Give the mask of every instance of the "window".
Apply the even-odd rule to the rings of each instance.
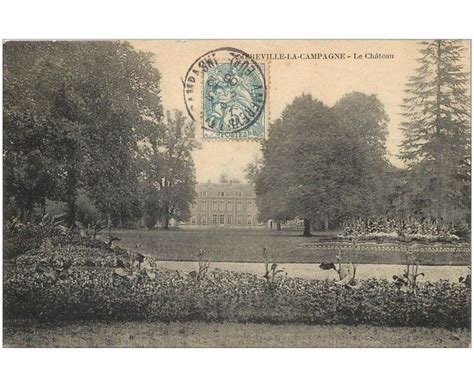
[[[206,210],[207,208],[207,200],[206,202],[205,200],[201,202],[201,208],[202,210]]]
[[[236,191],[236,196],[238,197],[242,197],[242,192],[240,191]]]
[[[250,215],[248,215],[247,223],[248,225],[252,225],[252,216]]]
[[[248,209],[251,209],[253,206],[253,202],[252,201],[248,201],[247,206]]]
[[[220,201],[219,204],[219,211],[225,211],[225,203],[224,201]]]
[[[228,201],[227,206],[227,211],[232,211],[233,209],[233,203],[232,201]]]
[[[225,195],[225,193],[223,192],[219,192],[219,196],[218,194],[219,197],[224,197]]]
[[[212,205],[212,209],[213,211],[217,211],[218,207],[218,204],[216,200],[213,200]]]
[[[206,225],[207,223],[207,217],[206,215],[202,215],[201,222],[202,225]]]
[[[224,220],[225,216],[221,214],[219,217],[219,222],[222,226],[224,224],[225,218]]]
[[[237,211],[241,211],[242,209],[242,202],[237,202],[236,207]]]
[[[196,223],[196,218],[193,214],[191,221],[192,225],[195,225]]]
[[[214,214],[213,213],[212,220],[213,225],[217,225],[217,216],[218,215]]]
[[[227,218],[227,225],[232,225],[232,215],[228,215]]]
[[[238,215],[237,218],[237,224],[240,225],[242,224],[242,220],[241,215]]]
[[[201,197],[206,197],[207,196],[207,192],[206,191],[202,191],[201,193]]]

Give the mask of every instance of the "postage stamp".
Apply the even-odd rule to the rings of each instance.
[[[188,113],[193,120],[200,119],[203,132],[203,139],[208,140],[244,139],[253,140],[265,139],[265,119],[266,83],[265,64],[255,62],[243,51],[233,48],[221,48],[209,52],[198,58],[188,71],[184,83],[184,97]],[[199,117],[196,111],[196,106],[200,110]],[[201,89],[201,100],[197,95]],[[200,103],[196,104],[200,99]]]

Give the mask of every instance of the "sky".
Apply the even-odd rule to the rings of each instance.
[[[295,40],[290,41],[274,40],[199,40],[195,41],[151,40],[130,42],[136,49],[153,53],[155,65],[161,73],[162,99],[164,110],[172,110],[176,109],[187,112],[183,97],[183,81],[187,71],[194,61],[209,51],[223,47],[232,47],[242,50],[248,54],[284,54],[297,55],[299,59],[263,59],[256,62],[264,63],[267,70],[266,126],[278,118],[286,106],[303,93],[310,94],[331,107],[345,94],[356,91],[368,94],[375,94],[382,103],[390,119],[388,126],[387,150],[390,161],[397,166],[404,166],[397,156],[402,138],[399,129],[399,124],[402,118],[400,106],[404,96],[403,90],[406,82],[417,66],[419,42],[412,40]],[[245,167],[261,156],[260,143],[253,141],[208,141],[202,139],[201,123],[197,120],[196,127],[196,136],[202,147],[193,153],[197,182],[216,182],[222,173],[234,178],[245,180]],[[344,53],[345,59],[305,59],[312,53],[322,56],[334,53]],[[465,70],[470,71],[470,45],[466,42]],[[374,59],[376,54],[383,54],[390,58]]]

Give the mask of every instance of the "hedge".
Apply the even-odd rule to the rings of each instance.
[[[101,255],[104,262],[96,262],[96,266],[82,266],[82,260],[75,264],[64,279],[53,280],[38,270],[36,262],[43,260],[39,252],[20,258],[14,263],[4,266],[4,319],[30,319],[46,321],[83,320],[136,320],[187,321],[192,320],[211,321],[323,324],[368,324],[384,326],[417,326],[455,328],[470,327],[471,288],[462,284],[445,281],[422,283],[416,293],[400,291],[394,284],[384,280],[371,279],[363,280],[361,288],[356,290],[337,285],[332,281],[308,280],[298,278],[282,277],[272,284],[252,274],[217,270],[209,272],[203,280],[199,281],[189,276],[170,271],[158,270],[154,281],[144,272],[139,272],[132,278],[122,277],[114,273],[113,259],[117,254],[104,248],[94,248],[94,256]],[[83,253],[87,249],[78,247],[60,247],[59,252],[64,251],[77,259],[86,258]]]

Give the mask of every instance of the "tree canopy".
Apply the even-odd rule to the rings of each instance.
[[[361,93],[353,93],[345,96],[332,108],[325,105],[310,95],[298,96],[283,112],[281,118],[270,125],[269,138],[262,146],[263,156],[262,165],[249,170],[254,181],[261,218],[285,219],[300,218],[305,220],[305,234],[309,234],[310,222],[328,227],[340,223],[343,219],[355,216],[366,216],[378,211],[382,185],[378,180],[389,166],[385,156],[385,142],[388,118],[379,100],[373,95],[365,95]]]
[[[191,152],[200,145],[195,141],[195,133],[194,124],[188,121],[180,110],[172,113],[167,111],[165,121],[159,126],[160,130],[153,133],[157,136],[151,139],[150,147],[145,146],[145,167],[144,171],[145,205],[145,210],[148,216],[148,227],[153,227],[159,219],[162,223],[163,228],[168,229],[170,220],[183,221],[190,218],[190,206],[196,196],[195,188],[196,184],[194,163],[192,157]]]
[[[464,48],[461,42],[454,40],[438,40],[420,43],[418,67],[408,81],[405,92],[406,96],[402,107],[405,120],[400,124],[404,139],[402,143],[400,156],[408,167],[408,176],[403,194],[408,212],[426,217],[448,220],[463,218],[470,219],[471,147],[469,98],[468,94],[469,74],[463,70],[462,59]]]
[[[139,156],[137,145],[150,139],[162,117],[162,110],[159,85],[160,75],[152,63],[152,55],[135,51],[129,44],[120,42],[7,42],[4,46],[4,123],[5,198],[13,198],[21,210],[22,217],[26,218],[35,204],[44,204],[46,199],[64,200],[68,205],[70,220],[74,220],[76,212],[76,202],[78,191],[84,189],[103,213],[109,215],[120,215],[136,201],[135,197],[138,174],[135,163]]]

